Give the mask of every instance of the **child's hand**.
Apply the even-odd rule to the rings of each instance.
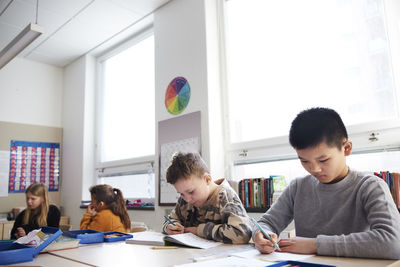
[[[95,206],[93,204],[89,204],[87,208],[87,213],[93,214],[95,211]]]
[[[267,254],[271,253],[275,251],[275,248],[272,242],[265,237],[261,232],[259,232],[255,234],[254,239],[255,247],[262,253]],[[275,233],[271,233],[269,234],[273,242],[277,242],[277,236]]]
[[[15,236],[17,239],[26,235],[26,234],[25,230],[21,227],[18,227],[17,229],[17,233],[16,231]]]
[[[287,239],[282,239],[279,241],[279,245],[281,249],[282,252],[286,252],[302,254],[316,254],[317,250],[316,243],[316,239],[314,238],[295,237]]]
[[[197,227],[186,227],[185,229],[184,227],[184,232],[187,233],[191,233],[197,235]]]
[[[173,224],[168,224],[166,228],[166,233],[170,235],[177,234],[179,234],[184,233],[184,229],[185,229],[181,224],[177,223],[176,222],[176,226],[172,225]]]

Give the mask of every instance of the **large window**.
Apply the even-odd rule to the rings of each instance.
[[[98,99],[98,118],[97,171],[100,183],[105,183],[122,189],[125,198],[154,198],[155,194],[154,175],[153,169],[155,149],[155,92],[154,61],[154,35],[150,32],[146,32],[105,55],[99,59],[100,79],[99,78],[100,92]]]
[[[307,108],[319,106],[332,108],[339,112],[349,131],[350,136],[360,140],[356,142],[355,152],[371,148],[399,147],[399,137],[381,135],[379,141],[371,144],[370,139],[372,132],[379,132],[383,129],[399,129],[399,89],[395,82],[400,77],[395,75],[396,57],[399,41],[398,30],[389,28],[393,21],[399,21],[400,11],[384,12],[391,9],[389,1],[377,0],[330,0],[326,1],[312,0],[299,1],[295,0],[226,0],[224,4],[224,36],[225,44],[226,102],[225,109],[227,121],[228,156],[232,166],[230,176],[239,179],[247,176],[245,169],[251,170],[258,164],[265,164],[265,174],[280,174],[279,169],[284,170],[282,159],[295,159],[294,151],[289,149],[287,137],[291,122],[300,111]],[[298,170],[287,174],[292,176],[301,175],[302,169]],[[363,139],[356,135],[365,134]]]

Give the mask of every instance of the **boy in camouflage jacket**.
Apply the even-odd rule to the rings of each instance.
[[[179,153],[173,156],[171,164],[167,170],[167,182],[173,185],[179,194],[181,195],[174,209],[169,216],[174,225],[166,221],[163,226],[163,232],[167,234],[177,234],[190,232],[200,237],[225,243],[232,244],[248,243],[252,235],[251,226],[245,210],[238,196],[225,179],[221,179],[213,181],[205,163],[198,153]]]

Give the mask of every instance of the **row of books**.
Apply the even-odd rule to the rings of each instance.
[[[253,178],[243,179],[239,181],[237,189],[238,194],[244,206],[248,211],[265,212],[272,204],[275,190],[278,192],[284,189],[285,183],[284,176],[269,176],[271,177]]]
[[[400,187],[400,174],[395,172],[382,171],[380,172],[375,172],[374,174],[379,177],[383,179],[387,184],[389,188],[392,195],[394,201],[398,209],[400,210],[400,195],[399,191]]]

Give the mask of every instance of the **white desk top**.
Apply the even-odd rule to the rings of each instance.
[[[35,266],[52,267],[56,266],[57,267],[88,267],[89,265],[84,264],[73,261],[45,253],[36,256],[33,261],[27,262],[18,263],[10,265],[11,266]]]
[[[160,250],[153,250],[151,246],[128,244],[124,242],[116,242],[114,243],[103,243],[80,246],[80,248],[51,252],[51,254],[97,266],[116,266],[120,267],[127,266],[155,266],[159,267],[166,266],[170,266],[192,262],[192,258],[224,250],[237,248],[242,246],[236,246],[222,245],[218,247],[206,250],[204,249],[196,249],[184,248]],[[335,265],[339,267],[378,266],[387,266],[393,263],[400,264],[400,261],[386,260],[376,260],[349,258],[316,256],[303,261],[325,264]]]

